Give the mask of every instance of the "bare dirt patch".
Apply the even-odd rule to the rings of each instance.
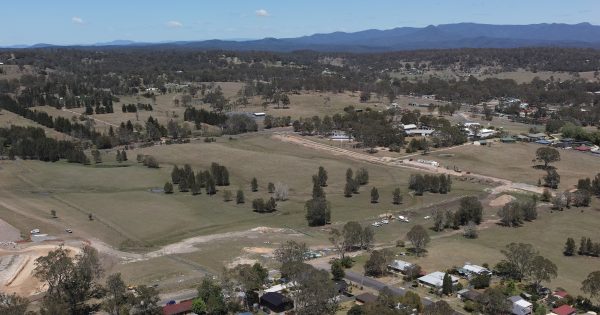
[[[0,220],[0,243],[17,241],[21,239],[20,235],[20,231],[5,221],[1,219]]]
[[[33,271],[35,267],[35,260],[40,257],[46,255],[51,251],[57,248],[59,245],[36,245],[22,249],[8,250],[0,250],[0,291],[10,293],[15,293],[24,296],[29,296],[39,294],[45,290],[44,286],[38,279],[33,276]],[[64,247],[70,250],[73,256],[81,250],[74,247]]]
[[[504,194],[490,201],[489,204],[492,207],[501,207],[510,202],[516,199],[514,197],[510,195]]]

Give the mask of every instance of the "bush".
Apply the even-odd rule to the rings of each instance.
[[[159,164],[156,158],[152,156],[148,155],[147,157],[146,155],[143,161],[143,165],[148,167],[149,168],[159,168]]]

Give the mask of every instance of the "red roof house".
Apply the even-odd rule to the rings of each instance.
[[[562,290],[557,290],[559,291],[555,291],[552,295],[557,298],[561,299],[566,297],[568,294],[567,292]]]
[[[177,304],[167,305],[163,307],[163,314],[166,315],[182,315],[191,313],[192,306],[193,300],[184,300]]]
[[[576,146],[575,150],[584,152],[589,151],[591,151],[591,147],[585,146],[586,145],[582,145],[577,147]]]
[[[553,309],[552,312],[553,313],[557,315],[573,315],[577,313],[577,310],[574,308],[568,305],[563,305],[559,307]]]

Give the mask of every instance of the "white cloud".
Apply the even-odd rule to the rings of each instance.
[[[255,11],[256,16],[262,17],[266,17],[270,16],[269,12],[267,10],[263,9],[260,9]]]
[[[183,27],[183,24],[181,22],[177,21],[170,21],[166,23],[166,26],[170,28],[179,28]]]
[[[75,16],[73,17],[72,17],[71,21],[76,24],[84,24],[84,20],[81,17]]]

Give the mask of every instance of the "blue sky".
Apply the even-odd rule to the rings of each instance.
[[[356,31],[373,28],[384,29],[406,26],[422,26],[461,22],[473,22],[495,24],[570,23],[588,22],[600,26],[600,0],[368,0],[273,0],[269,1],[235,0],[173,0],[167,1],[145,0],[16,0],[3,3],[0,21],[0,45],[44,43],[63,44],[80,44],[111,41],[117,39],[154,42],[161,41],[219,39],[249,39],[269,37],[291,37],[337,31]]]

